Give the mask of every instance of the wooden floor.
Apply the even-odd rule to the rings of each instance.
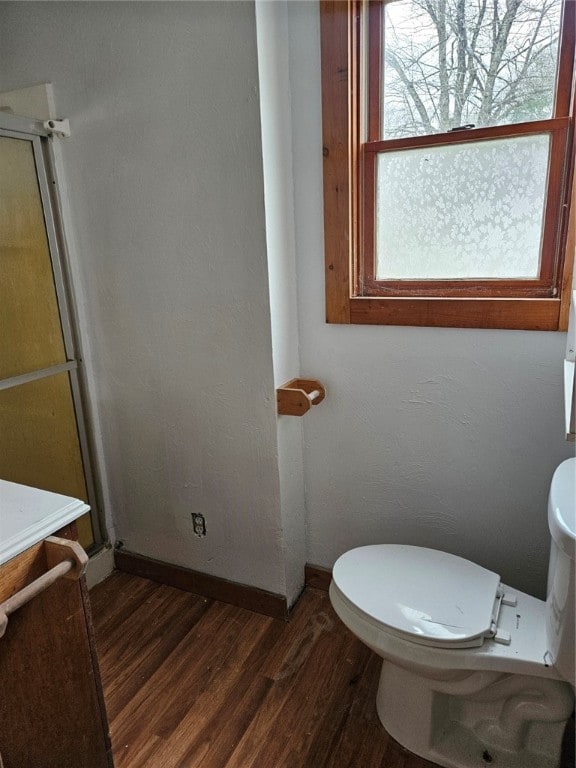
[[[287,623],[118,572],[90,592],[116,768],[431,768],[432,764],[405,752],[382,730],[374,704],[381,661],[345,629],[333,612],[326,592],[310,589],[303,595]]]

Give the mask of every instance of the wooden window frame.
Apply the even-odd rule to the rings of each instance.
[[[556,102],[554,117],[548,120],[491,127],[425,137],[427,145],[464,143],[508,136],[551,133],[549,183],[544,230],[543,273],[539,280],[493,281],[437,281],[375,281],[361,256],[365,251],[370,253],[372,232],[370,213],[374,206],[374,166],[378,151],[422,146],[422,137],[382,141],[378,140],[380,105],[373,85],[366,100],[366,129],[369,141],[361,142],[361,115],[363,107],[360,88],[363,63],[361,59],[361,0],[320,0],[322,75],[326,320],[331,323],[544,330],[565,330],[567,326],[574,255],[571,246],[570,204],[574,166],[574,103],[576,99],[573,70],[576,20],[576,2],[564,2]],[[379,45],[369,45],[370,68],[379,68],[381,52]],[[371,1],[368,13],[380,17],[380,2]],[[380,20],[372,24],[372,35],[378,37]],[[367,225],[363,224],[362,207],[367,211]],[[489,286],[489,297],[480,297]],[[551,217],[550,209],[561,212]]]

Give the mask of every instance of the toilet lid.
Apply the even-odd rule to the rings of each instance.
[[[439,647],[461,647],[481,645],[484,637],[492,635],[491,628],[500,579],[498,575],[465,559],[440,551],[408,545],[375,545],[357,548],[346,553],[338,559],[333,569],[333,581],[344,597],[358,609],[388,628],[393,634],[406,635],[413,642]]]

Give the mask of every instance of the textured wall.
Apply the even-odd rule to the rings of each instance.
[[[76,248],[82,274],[110,495],[118,537],[137,552],[278,592],[285,592],[266,258],[254,4],[250,3],[2,3],[0,89],[6,90],[52,80],[59,112],[70,119],[74,136],[62,144]],[[190,512],[205,513],[208,535],[202,540],[193,535]]]
[[[445,549],[500,572],[510,584],[542,596],[545,588],[549,541],[546,517],[547,489],[553,470],[572,450],[563,440],[562,407],[562,361],[566,335],[550,333],[326,325],[324,321],[323,281],[322,178],[318,3],[292,2],[288,4],[291,29],[291,69],[293,122],[295,201],[299,286],[302,374],[321,378],[330,394],[311,420],[304,422],[305,446],[304,462],[309,536],[308,561],[330,567],[337,556],[353,546],[380,542],[408,543]]]
[[[288,22],[286,3],[258,0],[256,7],[262,140],[272,344],[276,388],[300,374],[294,208],[292,170],[292,146],[290,100]],[[277,424],[280,489],[284,552],[288,597],[291,602],[298,596],[303,587],[306,558],[306,533],[302,433],[303,419],[280,415]]]

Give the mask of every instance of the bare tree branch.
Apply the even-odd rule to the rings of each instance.
[[[386,131],[400,131],[404,135],[425,132],[445,131],[463,123],[473,122],[477,125],[490,125],[498,122],[540,118],[549,113],[553,97],[555,60],[554,51],[558,38],[560,0],[410,0],[388,6],[387,17],[396,18],[391,35],[387,29],[385,55],[387,104],[391,111],[385,118]],[[394,17],[395,7],[405,8]],[[413,10],[407,16],[407,7]]]
[[[427,111],[413,84],[408,78],[400,62],[394,53],[389,50],[385,50],[385,60],[395,69],[406,88],[422,121],[422,125],[430,132],[433,132],[433,128],[430,122]]]

